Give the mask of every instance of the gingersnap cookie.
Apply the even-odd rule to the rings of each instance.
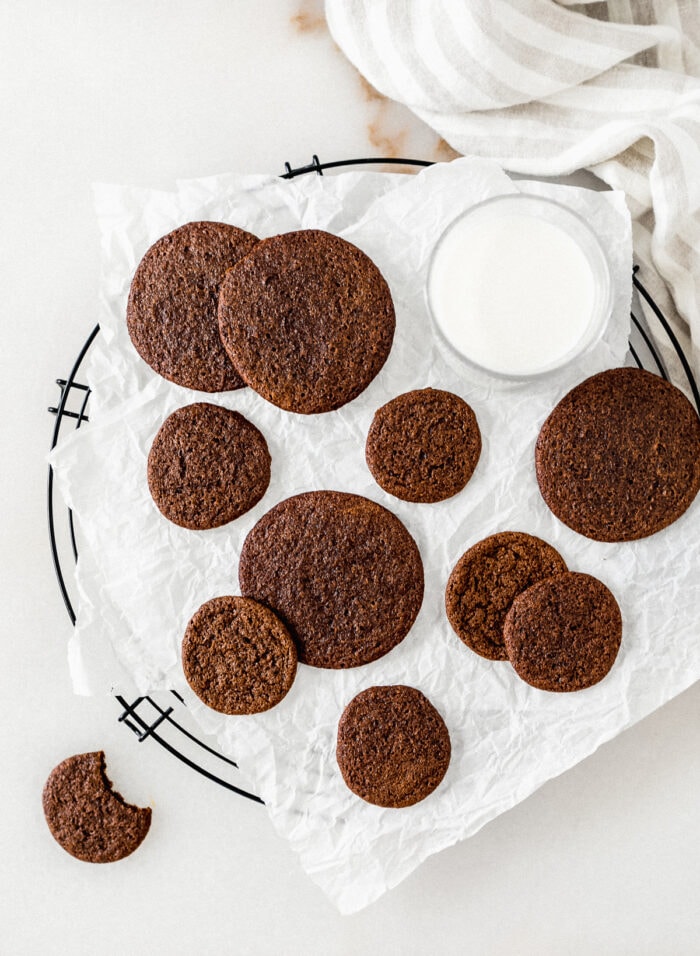
[[[410,806],[424,799],[438,787],[448,769],[451,753],[450,736],[442,717],[426,697],[414,688],[402,685],[372,687],[358,694],[345,708],[338,726],[336,757],[343,779],[350,790],[365,801],[381,807],[398,808]]]
[[[377,410],[367,436],[365,454],[368,467],[378,484],[388,493],[409,502],[438,502],[453,496],[463,489],[472,475],[481,454],[481,436],[476,417],[470,406],[455,394],[437,389],[427,388],[409,392],[398,396]]]
[[[533,686],[546,691],[567,692],[584,689],[601,681],[612,667],[620,646],[622,634],[622,621],[620,609],[610,590],[598,579],[586,574],[567,572],[547,579],[533,586],[515,598],[504,623],[504,641],[509,660],[520,677]]]
[[[449,578],[445,594],[446,613],[453,630],[466,645],[481,656],[493,660],[508,660],[503,635],[504,621],[516,597],[534,584],[551,576],[567,572],[567,567],[561,555],[548,543],[537,537],[522,532],[502,532],[483,539],[464,553],[455,566]]]
[[[422,604],[424,584],[423,566],[417,545],[400,520],[391,512],[362,496],[331,491],[319,491],[300,494],[282,501],[263,516],[247,535],[240,557],[239,578],[242,593],[268,606],[283,619],[295,639],[300,661],[313,666],[337,669],[362,665],[382,657],[407,636]]]
[[[238,412],[207,403],[196,403],[176,410],[165,421],[156,435],[148,455],[147,474],[149,489],[155,503],[163,515],[176,524],[192,530],[212,529],[228,523],[248,511],[262,498],[269,484],[271,459],[265,438],[255,426]]]
[[[536,443],[535,460],[537,479],[545,503],[562,522],[588,538],[607,542],[628,541],[646,537],[668,526],[685,512],[700,489],[700,421],[690,402],[675,386],[644,370],[633,368],[615,368],[588,378],[563,397],[543,425]]]
[[[218,222],[191,222],[165,235],[149,248],[139,264],[131,284],[126,316],[129,335],[136,350],[152,369],[168,380],[186,387],[207,392],[216,392],[240,388],[244,385],[225,352],[219,336],[217,314],[219,288],[226,271],[258,243],[257,237],[236,227]]]
[[[105,863],[117,861],[131,854],[142,842],[148,832],[151,821],[151,809],[129,805],[113,787],[105,772],[105,755],[102,751],[75,755],[65,760],[51,771],[43,790],[43,811],[53,837],[71,855],[86,862]]]
[[[241,597],[225,596],[210,600],[200,607],[188,624],[182,644],[182,663],[185,676],[194,693],[209,707],[221,713],[232,715],[252,714],[269,710],[285,697],[295,678],[297,662],[296,648],[287,628],[272,611],[255,601]]]
[[[331,411],[351,401],[369,385],[386,361],[391,348],[395,326],[394,308],[388,285],[373,262],[355,246],[338,237],[319,230],[305,230],[279,235],[262,241],[227,273],[219,294],[219,328],[223,344],[241,378],[265,399],[285,410],[307,414]]]

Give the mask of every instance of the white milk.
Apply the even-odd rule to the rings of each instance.
[[[600,247],[585,223],[562,206],[540,198],[520,195],[492,200],[473,208],[448,228],[435,248],[428,283],[428,302],[436,324],[451,346],[468,360],[489,371],[508,376],[528,376],[558,367],[580,352],[602,331],[601,310],[608,302],[610,277]]]

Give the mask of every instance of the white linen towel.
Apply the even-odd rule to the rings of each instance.
[[[696,0],[616,0],[582,3],[548,0],[326,0],[326,17],[334,40],[377,91],[408,106],[461,154],[492,158],[509,171],[536,176],[556,176],[587,167],[612,187],[624,190],[633,219],[635,255],[643,270],[645,284],[670,321],[684,349],[700,375],[700,3]]]

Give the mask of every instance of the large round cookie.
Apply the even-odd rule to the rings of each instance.
[[[445,595],[445,603],[448,620],[456,633],[465,644],[481,656],[493,660],[508,660],[503,637],[503,627],[506,616],[515,598],[532,585],[553,575],[566,572],[567,568],[562,556],[548,543],[534,536],[518,532],[502,532],[483,539],[465,552],[455,566],[449,578]]]
[[[535,688],[557,692],[577,691],[592,686],[604,678],[614,663],[620,646],[622,634],[622,619],[618,603],[607,587],[596,578],[586,574],[567,572],[536,584],[515,598],[504,624],[504,641],[509,660],[520,677]]]
[[[328,491],[303,493],[282,501],[260,519],[245,539],[238,568],[242,594],[264,603],[282,617],[296,641],[300,661],[314,666],[339,669],[369,663],[384,655],[406,637],[421,607],[424,585],[423,566],[417,546],[400,520],[376,503],[357,495]]]
[[[129,805],[118,792],[114,791],[105,771],[105,756],[103,751],[76,755],[68,758],[52,770],[43,790],[43,809],[50,831],[59,844],[71,855],[86,862],[101,863],[114,862],[131,854],[141,843],[148,832],[151,821],[151,809]]]
[[[395,808],[407,807],[421,801],[436,789],[448,769],[451,753],[449,732],[441,716],[427,698],[415,688],[401,685],[372,687],[358,694],[344,710],[338,726],[336,758],[344,780],[349,789],[364,800],[380,807]]]
[[[363,252],[343,239],[317,229],[282,234],[262,241],[226,275],[221,287],[219,302],[219,325],[222,342],[242,379],[267,400],[285,410],[308,414],[334,410],[358,396],[379,372],[390,353],[396,320],[390,291],[379,270]]]
[[[149,366],[166,379],[186,387],[207,392],[216,392],[239,388],[244,384],[228,358],[219,337],[217,315],[219,287],[226,271],[258,243],[255,236],[233,226],[216,222],[190,222],[162,237],[148,249],[138,266],[131,285],[127,308],[127,327],[134,347]]]
[[[700,488],[700,420],[686,397],[671,384],[644,370],[618,367],[595,375],[578,385],[562,399],[542,426],[536,445],[535,458],[537,478],[543,498],[555,515],[572,529],[592,539],[606,542],[627,541],[648,536],[668,526],[687,510]]]
[[[209,707],[221,713],[232,715],[252,714],[269,710],[284,698],[292,685],[296,673],[297,655],[294,643],[286,627],[272,611],[255,601],[241,597],[224,596],[210,600],[200,607],[188,624],[182,644],[182,663],[185,676],[194,693]]]
[[[199,530],[211,529],[230,522],[253,507],[263,496],[269,484],[271,459],[264,436],[253,424],[237,412],[208,403],[196,403],[176,410],[165,421],[156,435],[148,455],[147,474],[150,492],[161,513],[172,522],[188,529]]]
[[[409,392],[398,396],[377,410],[368,433],[365,452],[367,464],[377,483],[391,495],[410,502],[438,502],[453,496],[464,488],[476,467],[481,451],[481,436],[476,417],[470,406],[455,394],[437,389],[427,388]]]

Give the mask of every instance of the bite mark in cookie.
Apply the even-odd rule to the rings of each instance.
[[[43,810],[49,829],[56,840],[69,854],[83,861],[95,863],[115,862],[133,853],[147,836],[151,821],[151,809],[130,805],[113,789],[105,771],[105,755],[102,751],[76,755],[66,759],[51,771],[43,791]]]

